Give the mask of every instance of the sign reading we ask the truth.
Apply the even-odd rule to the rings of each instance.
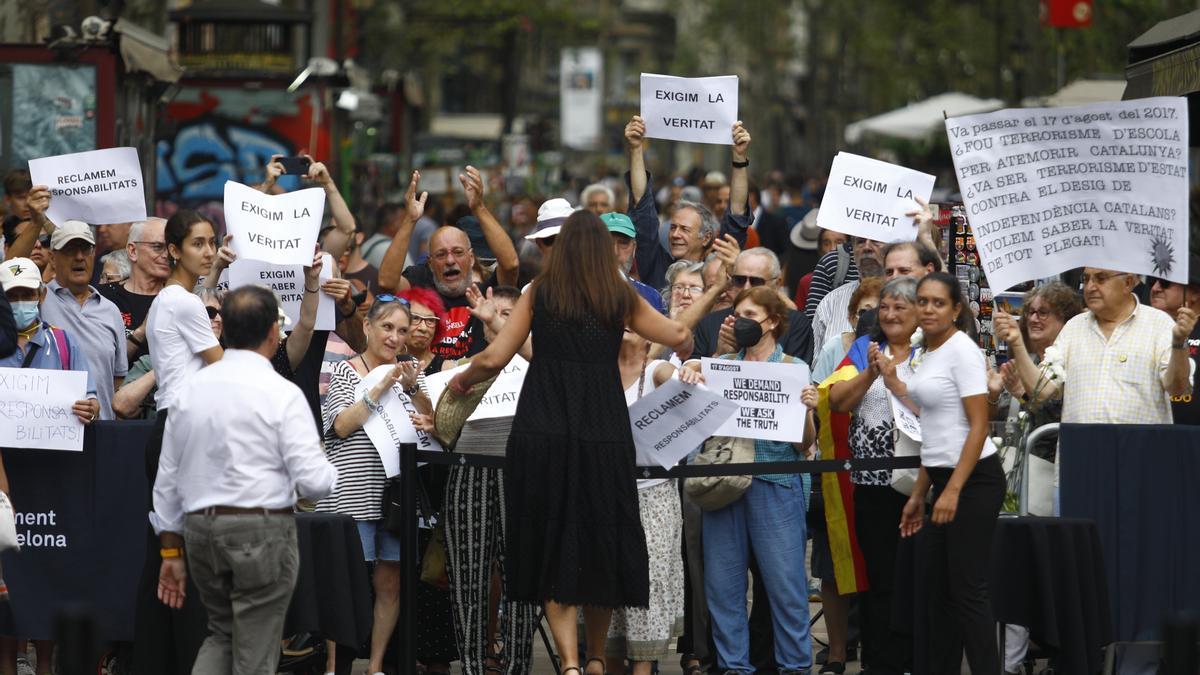
[[[732,127],[738,118],[738,76],[728,76],[689,78],[643,73],[640,81],[641,103],[641,114],[646,126],[646,137],[688,142],[732,145]]]

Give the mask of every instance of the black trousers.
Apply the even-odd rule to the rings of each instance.
[[[170,609],[157,598],[157,588],[161,563],[159,537],[147,526],[147,541],[142,574],[139,582],[135,607],[133,662],[132,672],[136,675],[186,675],[191,672],[197,654],[207,635],[207,614],[191,575],[187,579],[186,599],[182,608],[178,610]],[[159,410],[145,449],[145,467],[151,491],[150,506],[152,510],[152,490],[157,471],[167,416],[167,410]]]
[[[869,589],[857,594],[860,611],[862,662],[870,664],[871,671],[880,675],[899,675],[912,670],[912,638],[892,629],[892,601],[895,584],[897,548],[900,540],[898,527],[903,508],[908,498],[889,486],[855,485],[854,490],[856,533],[866,566]]]
[[[926,524],[927,567],[928,585],[932,595],[930,610],[930,668],[933,675],[959,673],[964,650],[973,675],[1000,675],[1000,663],[997,642],[997,629],[992,615],[988,590],[989,570],[994,531],[1005,492],[1005,479],[999,455],[981,459],[961,490],[954,520],[946,525]],[[926,467],[933,484],[934,504],[941,495],[954,469]]]

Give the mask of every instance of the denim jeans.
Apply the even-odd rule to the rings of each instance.
[[[754,582],[764,584],[771,609],[775,641],[775,657],[781,671],[807,671],[812,665],[807,584],[805,561],[806,532],[804,496],[798,479],[790,488],[755,478],[744,495],[726,508],[703,513],[703,541],[705,586],[720,669],[753,674],[750,656],[747,608],[748,558],[752,550],[763,577]]]

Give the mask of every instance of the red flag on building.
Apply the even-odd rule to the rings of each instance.
[[[1093,0],[1039,0],[1039,13],[1042,26],[1058,28],[1083,28],[1091,25],[1093,13]]]

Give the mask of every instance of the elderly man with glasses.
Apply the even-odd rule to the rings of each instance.
[[[98,292],[113,303],[120,312],[124,326],[128,362],[132,364],[149,351],[146,347],[145,320],[151,305],[163,287],[171,271],[166,252],[165,229],[166,220],[161,218],[149,218],[145,221],[135,222],[130,228],[127,242],[124,249],[128,256],[131,266],[129,277],[119,282],[103,284],[97,287]]]

